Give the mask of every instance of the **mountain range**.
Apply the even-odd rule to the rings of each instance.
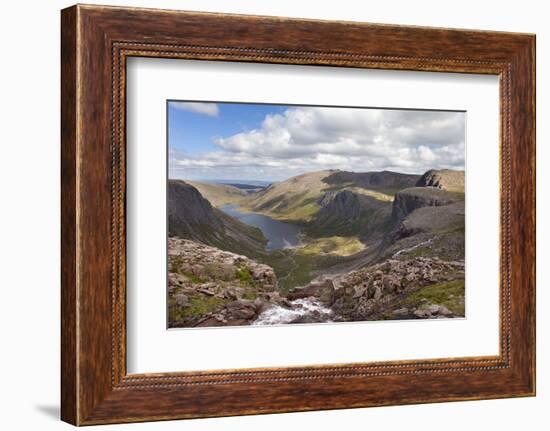
[[[168,180],[168,216],[169,236],[192,241],[221,250],[245,256],[273,268],[278,280],[278,291],[283,295],[327,277],[338,278],[387,261],[428,257],[451,262],[464,261],[464,172],[452,170],[430,170],[421,175],[403,174],[389,171],[360,173],[334,170],[326,170],[303,174],[265,187],[250,188],[227,184],[205,183],[194,181]],[[267,240],[259,229],[244,223],[226,214],[223,209],[225,205],[232,205],[242,212],[256,214],[300,227],[303,236],[300,246],[268,252],[265,247]],[[378,315],[384,315],[384,311],[376,307]]]

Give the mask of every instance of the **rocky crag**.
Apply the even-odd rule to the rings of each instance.
[[[416,186],[421,187],[435,187],[444,190],[455,192],[464,193],[465,183],[464,171],[460,171],[447,169],[441,170],[430,170],[423,174],[421,178],[417,182]]]
[[[464,281],[464,261],[444,261],[438,258],[417,257],[413,259],[391,259],[382,263],[335,277],[322,277],[305,286],[291,290],[286,296],[289,300],[312,297],[317,299],[332,310],[332,321],[357,321],[389,319],[459,317],[464,316],[464,298],[463,293]]]
[[[306,231],[313,236],[330,236],[334,235],[343,236],[356,235],[362,238],[370,238],[378,232],[383,232],[383,226],[390,214],[391,202],[382,200],[351,190],[327,192],[318,200],[319,210],[312,222],[306,227]]]
[[[443,190],[438,188],[425,186],[427,187],[417,187],[404,189],[395,194],[392,211],[392,216],[397,220],[402,220],[417,209],[425,207],[436,207],[445,206],[462,200],[464,199],[454,193]]]
[[[464,261],[444,261],[438,258],[391,259],[376,265],[334,277],[321,277],[304,286],[282,293],[277,288],[277,278],[272,268],[241,255],[223,251],[197,242],[175,238],[169,238],[169,258],[170,270],[168,291],[169,299],[170,327],[231,326],[256,324],[336,322],[415,318],[447,318],[464,316]]]
[[[286,305],[287,301],[278,292],[276,275],[272,268],[241,255],[225,251],[194,241],[170,237],[168,241],[169,274],[168,281],[169,313],[169,327],[212,326],[228,325],[233,326],[251,324],[266,307],[274,304]]]

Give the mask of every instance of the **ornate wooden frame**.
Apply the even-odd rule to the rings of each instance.
[[[535,35],[263,17],[78,5],[62,11],[61,45],[62,49],[62,221],[62,380],[61,419],[76,425],[359,407],[535,395]],[[136,56],[369,68],[492,74],[500,76],[501,136],[501,330],[500,355],[493,357],[446,358],[435,360],[344,364],[324,366],[127,375],[125,364],[125,66],[127,57]]]

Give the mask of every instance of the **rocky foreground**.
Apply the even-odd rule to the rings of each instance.
[[[287,300],[281,296],[277,289],[277,279],[274,271],[271,267],[256,262],[244,256],[222,250],[193,241],[170,237],[168,241],[169,272],[168,279],[169,311],[169,327],[217,326],[234,326],[251,324],[266,307],[274,304],[289,305]]]
[[[334,313],[332,321],[355,321],[418,318],[464,317],[464,261],[444,261],[436,257],[417,257],[403,260],[391,259],[379,264],[345,274],[332,277],[322,277],[306,286],[292,290],[286,296],[290,300],[307,297],[316,297]],[[309,321],[315,322],[315,316],[311,316]]]
[[[229,326],[260,324],[336,322],[394,319],[447,318],[464,316],[464,261],[444,261],[436,257],[425,257],[390,259],[382,263],[344,274],[321,277],[304,286],[285,292],[279,290],[275,273],[272,268],[241,255],[221,250],[198,242],[171,237],[168,244],[169,266],[169,327]]]

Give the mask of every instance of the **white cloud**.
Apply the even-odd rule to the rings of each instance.
[[[197,113],[213,117],[218,117],[219,113],[219,108],[217,104],[213,103],[188,102],[170,102],[170,106],[180,110],[183,110]]]
[[[173,156],[170,163],[171,175],[183,178],[238,178],[261,179],[260,174],[269,179],[281,179],[304,172],[331,168],[358,171],[391,170],[410,173],[421,173],[433,168],[445,168],[464,169],[465,114],[459,112],[303,107],[288,108],[283,114],[267,115],[259,128],[225,137],[215,138],[214,142],[219,149],[193,156],[178,154]]]

